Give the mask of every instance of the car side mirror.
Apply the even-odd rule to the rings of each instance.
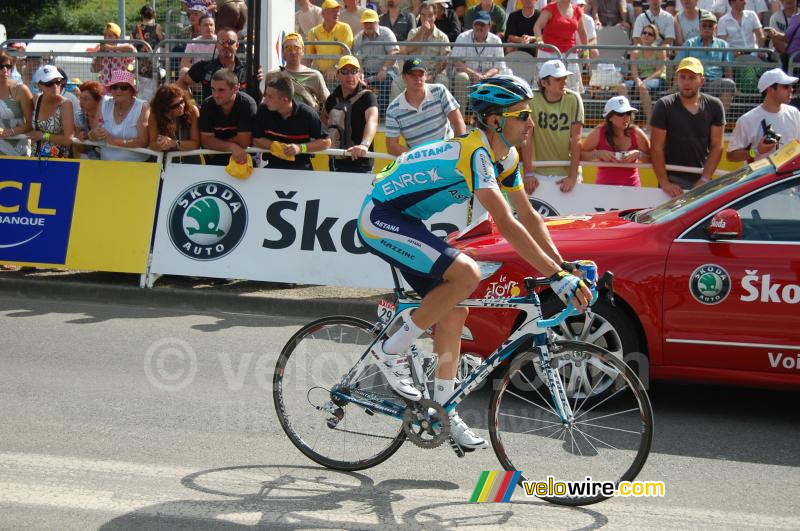
[[[733,209],[724,209],[713,216],[705,230],[712,241],[742,239],[742,223],[738,212]]]

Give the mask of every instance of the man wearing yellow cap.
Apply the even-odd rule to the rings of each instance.
[[[297,33],[289,33],[283,38],[282,49],[285,65],[276,70],[267,73],[266,82],[268,83],[282,72],[288,74],[293,83],[294,91],[293,101],[306,104],[313,108],[317,113],[321,113],[324,104],[330,93],[320,72],[306,66],[301,63],[304,53],[304,45],[302,36]]]
[[[704,82],[704,65],[695,57],[685,57],[678,65],[675,75],[678,92],[663,97],[654,104],[651,120],[651,156],[653,168],[661,188],[673,198],[688,190],[711,180],[722,154],[725,115],[722,102],[716,97],[700,92]],[[667,164],[702,168],[702,174],[666,171]]]
[[[331,159],[331,171],[364,173],[372,171],[373,159],[363,157],[371,148],[378,124],[378,116],[377,99],[374,93],[367,88],[363,81],[360,64],[357,57],[346,55],[341,57],[335,66],[339,83],[326,102],[323,120],[331,133],[333,125],[340,134],[340,140],[331,147],[347,149],[349,157]]]
[[[336,0],[326,0],[321,4],[323,23],[313,28],[306,37],[308,55],[333,55],[340,56],[345,53],[341,46],[328,44],[324,45],[315,44],[315,41],[324,42],[338,41],[352,48],[353,40],[353,34],[349,25],[339,21],[341,7]],[[335,59],[316,59],[312,66],[324,74],[326,80],[335,81],[337,72]]]
[[[390,29],[379,25],[379,16],[374,10],[365,9],[361,17],[361,24],[363,28],[354,38],[353,49],[354,55],[360,59],[365,82],[377,92],[379,104],[379,114],[384,115],[389,101],[389,92],[392,83],[397,76],[394,56],[399,53],[399,47],[395,36]]]

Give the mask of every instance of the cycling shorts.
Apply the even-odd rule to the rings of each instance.
[[[405,279],[419,295],[424,296],[435,287],[442,283],[443,274],[460,253],[446,242],[429,231],[422,221],[407,215],[368,196],[362,206],[358,223],[358,237],[369,251],[401,270]]]

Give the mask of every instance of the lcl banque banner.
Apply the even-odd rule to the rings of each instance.
[[[374,175],[324,172],[256,169],[248,180],[240,180],[230,177],[223,167],[176,164],[168,164],[165,170],[150,273],[295,283],[383,288],[393,286],[388,265],[367,251],[356,235],[356,218]],[[454,206],[429,220],[429,228],[443,236],[466,225],[467,209],[466,204]]]

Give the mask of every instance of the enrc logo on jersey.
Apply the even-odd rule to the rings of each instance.
[[[168,218],[170,239],[178,250],[187,257],[198,260],[215,260],[228,254],[241,242],[247,227],[247,211],[245,203],[239,193],[225,183],[209,181],[197,184],[183,191],[172,206]]]
[[[720,303],[727,297],[730,292],[731,286],[730,277],[727,271],[718,265],[711,264],[707,264],[697,268],[692,274],[689,281],[690,291],[694,298],[703,304],[712,305]]]

